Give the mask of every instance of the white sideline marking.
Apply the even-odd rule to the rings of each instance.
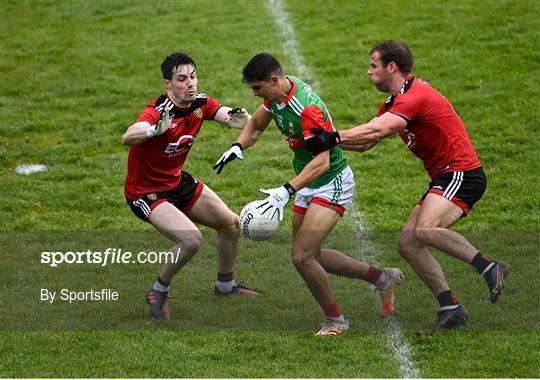
[[[292,24],[289,20],[288,13],[284,8],[282,0],[267,0],[268,7],[276,23],[283,42],[283,47],[286,54],[288,54],[300,78],[311,84],[315,90],[318,90],[320,86],[318,82],[314,77],[309,67],[305,63],[303,56],[300,50],[298,40],[296,39],[294,30]]]
[[[42,172],[46,172],[48,169],[46,165],[38,164],[29,164],[25,165],[18,165],[15,170],[16,173],[19,174],[25,175],[29,175]]]
[[[306,80],[310,80],[313,87],[317,90],[320,86],[313,76],[309,67],[306,65],[287,12],[284,8],[282,0],[267,0],[267,5],[278,27],[282,39],[285,52],[289,54],[294,66],[298,72],[298,76]],[[409,378],[420,378],[420,373],[413,362],[410,347],[405,338],[400,326],[395,317],[392,316],[385,319],[384,324],[387,331],[387,343],[397,361],[398,361],[402,377]],[[355,231],[357,231],[357,246],[362,259],[368,262],[377,263],[378,259],[380,255],[378,250],[375,246],[369,239],[369,232],[366,230],[364,218],[360,211],[356,210],[350,210],[354,223]]]
[[[382,320],[387,332],[387,345],[392,351],[394,356],[399,363],[401,376],[407,378],[421,378],[420,373],[413,360],[410,347],[403,334],[403,332],[397,320],[393,315]],[[359,258],[363,261],[379,265],[378,259],[380,255],[379,251],[370,239],[370,233],[365,227],[365,219],[359,210],[350,210],[350,214],[353,222],[356,233],[356,244],[358,248],[358,252]]]

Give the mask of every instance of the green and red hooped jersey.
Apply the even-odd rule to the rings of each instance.
[[[321,98],[310,86],[294,76],[286,77],[294,85],[283,103],[269,103],[264,99],[263,108],[271,113],[278,128],[287,141],[294,154],[292,164],[297,176],[313,158],[312,154],[305,148],[305,139],[313,136],[309,129],[321,127],[328,131],[335,131],[330,114]],[[311,183],[307,187],[316,189],[329,183],[348,165],[341,149],[337,146],[330,150],[330,166],[329,170]]]

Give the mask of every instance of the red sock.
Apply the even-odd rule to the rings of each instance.
[[[383,271],[375,266],[371,265],[369,265],[367,273],[364,279],[366,281],[372,284],[375,284],[380,277]]]
[[[334,300],[333,303],[327,306],[323,306],[322,308],[325,316],[328,317],[336,318],[341,316],[342,314],[336,300]]]
[[[217,272],[217,280],[221,282],[229,282],[233,280],[234,278],[233,272],[225,273],[223,273]]]

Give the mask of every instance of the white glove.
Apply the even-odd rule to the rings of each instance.
[[[241,108],[233,108],[227,112],[228,118],[223,122],[229,126],[233,128],[237,128],[241,129],[244,128],[247,123],[251,118],[251,116],[245,109]]]
[[[157,124],[148,128],[146,132],[148,137],[150,138],[155,136],[159,136],[166,132],[169,128],[171,124],[171,120],[170,116],[169,109],[166,108],[164,112],[163,114],[162,112],[160,119]]]
[[[269,196],[264,200],[260,202],[262,203],[256,208],[260,210],[261,215],[267,214],[268,219],[273,219],[277,212],[279,222],[283,220],[283,209],[291,197],[295,192],[294,188],[288,183],[277,188],[267,189],[260,189],[261,192]]]
[[[213,167],[213,170],[217,170],[217,174],[220,174],[226,164],[232,161],[237,158],[243,159],[242,151],[242,147],[240,143],[233,143],[227,151],[223,153],[221,157],[218,160]]]

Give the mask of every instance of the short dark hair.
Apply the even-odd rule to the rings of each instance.
[[[399,40],[387,40],[376,44],[375,44],[371,50],[370,55],[375,52],[379,52],[381,61],[382,61],[385,68],[390,62],[395,62],[402,73],[411,73],[413,66],[413,56],[408,46],[403,42]]]
[[[194,61],[188,54],[181,52],[174,52],[168,56],[164,59],[161,65],[161,69],[163,77],[163,79],[171,80],[173,73],[175,69],[182,65],[192,65],[196,70],[196,65]]]
[[[274,57],[268,53],[259,53],[252,58],[246,65],[242,70],[243,78],[243,83],[249,83],[257,81],[265,81],[271,78],[272,74],[273,75],[283,76],[283,71],[280,62]]]

